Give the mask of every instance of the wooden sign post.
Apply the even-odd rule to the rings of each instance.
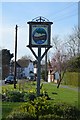
[[[40,94],[40,86],[41,72],[41,61],[42,59],[48,51],[52,46],[50,44],[50,38],[51,34],[50,36],[51,32],[51,24],[53,24],[53,22],[49,22],[49,20],[45,18],[40,16],[41,17],[38,17],[29,22],[27,22],[29,25],[29,45],[26,47],[30,47],[28,48],[30,49],[37,60],[38,61],[37,64],[38,62],[37,67],[37,96],[41,95]],[[33,47],[38,48],[38,57],[36,54],[34,50],[32,49]],[[45,52],[44,52],[41,57],[41,48],[46,48]]]

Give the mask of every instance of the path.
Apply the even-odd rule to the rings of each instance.
[[[78,87],[74,87],[66,85],[60,85],[60,87],[65,88],[76,91],[80,91],[80,89]],[[56,85],[57,87],[57,84],[53,84]]]
[[[60,85],[58,89],[61,87],[61,88],[65,88],[79,92],[80,92],[80,88],[76,87],[74,87],[66,85]],[[57,84],[53,84],[53,85],[57,87]],[[49,83],[47,82],[42,82],[45,83]]]

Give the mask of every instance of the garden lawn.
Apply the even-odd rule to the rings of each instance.
[[[2,118],[6,118],[7,114],[8,116],[9,114],[13,109],[18,107],[22,104],[24,103],[16,102],[3,102],[2,105]]]
[[[43,85],[45,90],[47,91],[49,95],[53,100],[51,100],[52,103],[56,102],[54,103],[64,103],[62,102],[67,103],[74,106],[78,107],[78,91],[71,90],[67,88],[60,88],[62,87],[58,88],[57,89],[57,85],[56,87],[53,83],[46,83]],[[71,85],[71,87],[72,87],[72,86]]]
[[[49,96],[51,99],[48,101],[53,105],[55,103],[66,103],[71,105],[74,106],[78,107],[78,92],[73,90],[71,90],[67,88],[60,88],[62,87],[58,88],[57,89],[57,85],[56,87],[53,83],[43,83],[43,85],[42,90],[47,92]],[[2,116],[5,118],[13,109],[18,107],[22,104],[24,103],[21,102],[3,102],[2,105]],[[17,84],[17,89],[23,90],[23,88],[27,90],[35,89],[36,87],[36,82],[32,83],[32,82],[27,83],[29,82],[25,83],[24,81],[24,87],[21,86],[20,89],[18,85]],[[7,85],[5,86],[4,86],[1,88],[6,90],[7,89],[13,89],[13,85]]]

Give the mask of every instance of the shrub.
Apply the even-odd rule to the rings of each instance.
[[[29,100],[35,101],[34,100],[36,97],[36,95],[32,93],[33,94],[29,94]]]
[[[50,100],[51,99],[48,94],[47,91],[44,89],[43,82],[40,87],[40,96],[42,97],[46,97],[47,100]]]
[[[51,100],[51,99],[46,91],[43,92],[45,93],[41,93],[40,96],[42,97],[46,97],[47,100]]]
[[[80,111],[76,108],[72,106],[65,104],[54,104],[54,106],[50,106],[52,105],[50,104],[49,103],[46,99],[45,97],[39,97],[36,99],[33,100],[35,101],[30,101],[23,104],[18,108],[11,113],[7,118],[7,120],[78,120],[78,119],[80,116]]]
[[[18,119],[16,119],[19,115],[22,116],[23,118],[21,119],[19,120],[24,120],[23,119],[24,117],[25,118],[26,115],[27,113],[29,113],[27,114],[32,116],[32,118],[34,117],[35,119],[33,119],[34,120],[36,119],[36,116],[37,118],[37,120],[38,120],[39,115],[43,115],[52,113],[52,107],[51,106],[46,99],[47,98],[41,97],[36,98],[38,99],[34,99],[34,101],[30,101],[23,104],[18,108],[11,113],[7,118],[8,120],[16,120],[14,119],[18,120]],[[26,117],[27,119],[25,120],[29,119],[27,120],[31,119],[31,118]],[[21,114],[24,113],[25,113],[25,114]],[[8,119],[9,117],[10,119]]]
[[[25,92],[24,95],[24,100],[25,102],[30,101],[32,100],[33,102],[36,97],[36,94],[32,92],[32,93],[27,92],[29,93]]]
[[[39,97],[35,99],[33,100],[35,101],[30,101],[26,103],[23,103],[25,104],[20,107],[20,109],[19,107],[20,111],[24,111],[25,112],[26,111],[30,113],[31,114],[42,115],[52,113],[52,108],[50,104],[48,102],[45,97]]]
[[[44,69],[41,73],[41,76],[44,81],[45,79],[45,73]]]
[[[5,119],[8,120],[37,120],[36,117],[36,115],[29,114],[28,112],[22,112],[18,111],[20,112],[13,112]]]
[[[3,91],[2,98],[3,101],[16,102],[24,102],[25,100],[25,102],[30,100],[34,100],[36,97],[36,93],[35,92],[31,90],[26,92],[25,91],[13,90],[6,90],[4,93]]]
[[[64,104],[60,103],[62,104],[55,104],[53,108],[54,114],[59,116],[63,118],[62,120],[78,120],[79,116],[80,117],[79,113],[80,115],[80,112],[76,107],[68,105],[69,104]]]
[[[39,120],[66,120],[68,119],[64,119],[59,116],[52,114],[48,114],[50,115],[39,116]]]
[[[44,69],[41,73],[41,77],[44,81],[45,79],[45,71]],[[48,72],[47,70],[47,74],[48,76]]]
[[[37,116],[42,115],[50,114],[54,111],[52,111],[52,107],[47,100],[47,97],[43,96],[44,97],[39,97],[30,103],[35,107],[35,111]]]
[[[11,115],[9,115],[5,118],[8,120],[36,120],[35,107],[33,105],[32,106],[30,102],[27,102],[23,104],[18,108],[13,110],[10,114]]]
[[[78,80],[79,82],[78,78],[80,74],[80,73],[76,72],[66,72],[63,79],[65,85],[67,85],[78,86],[79,85]]]
[[[8,100],[11,102],[20,102],[24,101],[23,97],[24,99],[24,93],[23,92],[15,91],[8,91],[7,96],[8,96]]]

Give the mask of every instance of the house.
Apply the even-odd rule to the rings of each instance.
[[[54,72],[51,68],[49,71],[48,69],[48,82],[54,82]]]
[[[58,70],[56,66],[53,68],[49,60],[48,69],[48,82],[52,82],[57,83],[59,82],[60,78]]]
[[[30,75],[31,72],[34,73],[34,66],[32,61],[30,60],[28,67],[25,67],[22,73],[23,77],[26,77],[24,78],[28,77],[27,78],[31,76]]]
[[[22,67],[16,62],[16,76],[17,78],[21,78]],[[14,75],[14,61],[11,61],[9,67],[9,74],[7,75]]]
[[[19,59],[16,63],[16,73],[17,71],[16,76],[18,78],[26,78],[30,76],[30,72],[31,70],[34,74],[34,66],[32,61],[30,60],[23,59]],[[14,61],[13,61],[10,63],[9,74],[13,74],[14,76]]]

